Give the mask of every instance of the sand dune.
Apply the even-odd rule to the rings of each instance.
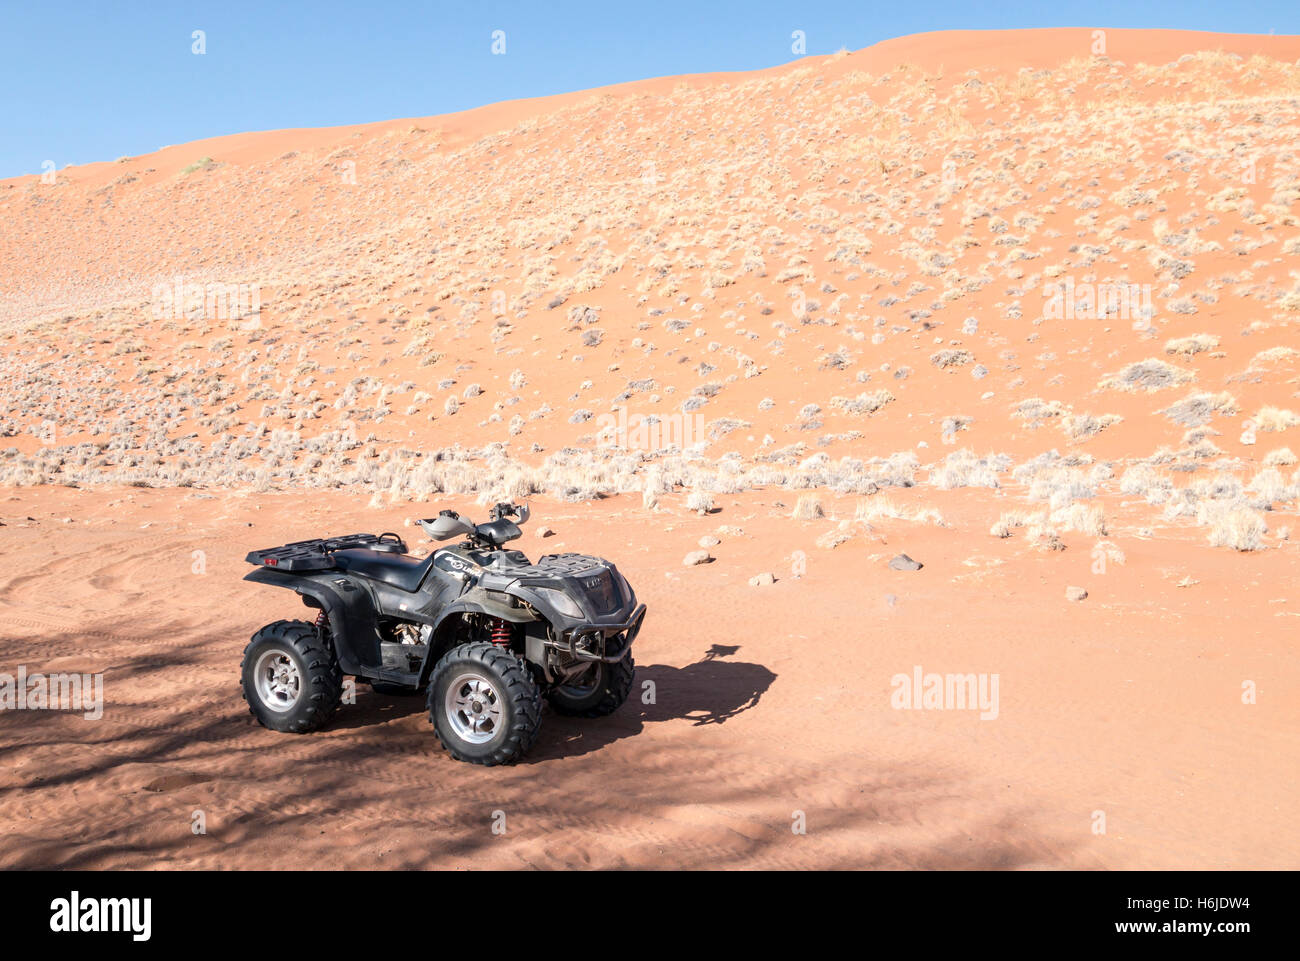
[[[661,78],[429,118],[235,135],[0,183],[0,666],[105,672],[107,705],[102,722],[54,712],[0,712],[0,866],[1293,867],[1296,671],[1291,645],[1299,450],[1300,188],[1300,38],[1121,30],[1073,30],[929,33],[750,73]],[[605,553],[627,571],[652,610],[636,659],[662,695],[599,724],[551,717],[528,764],[484,773],[441,755],[419,700],[366,695],[323,733],[303,738],[269,735],[243,711],[236,670],[241,645],[260,624],[302,610],[239,579],[248,548],[326,533],[392,528],[408,517],[526,496],[557,537],[525,547]],[[891,707],[891,677],[923,669],[1001,676],[999,717]],[[714,564],[681,565],[711,535]],[[887,567],[901,551],[925,563],[913,573]],[[495,809],[516,826],[503,838],[489,832]],[[209,834],[190,834],[192,811],[207,812]]]

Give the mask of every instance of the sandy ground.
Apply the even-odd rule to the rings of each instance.
[[[651,514],[621,498],[586,506],[537,504],[534,522],[555,528],[544,549],[578,549],[615,558],[652,612],[636,648],[639,682],[654,681],[655,704],[630,703],[606,721],[571,721],[548,712],[536,751],[517,767],[487,769],[456,763],[439,750],[420,699],[377,696],[364,687],[326,730],[307,736],[278,735],[256,726],[239,696],[237,667],[243,643],[262,622],[306,614],[291,595],[240,581],[245,550],[313,535],[396,526],[412,513],[363,509],[343,495],[236,495],[181,491],[34,489],[0,499],[0,666],[105,673],[105,716],[96,722],[64,712],[0,712],[0,867],[482,867],[1293,868],[1300,864],[1295,818],[1297,668],[1293,632],[1300,605],[1276,586],[1295,583],[1296,552],[1226,555],[1184,540],[1121,541],[1124,562],[1096,575],[1088,541],[1045,554],[980,531],[983,507],[958,491],[943,505],[948,525],[879,524],[832,550],[813,543],[837,518],[794,522],[782,491],[726,498],[710,516],[670,509]],[[920,665],[927,671],[999,674],[999,717],[986,721],[965,710],[899,710],[891,707],[891,678]],[[681,556],[726,524],[712,564],[686,569]],[[926,565],[915,573],[889,570],[887,560],[903,550]],[[771,570],[776,584],[751,588],[748,577]],[[1087,586],[1087,601],[1066,601],[1068,585]],[[1257,704],[1241,703],[1245,680],[1257,685]],[[206,817],[206,836],[190,831],[195,810]],[[792,576],[794,552],[804,551],[804,576]],[[535,555],[543,542],[526,533],[522,546]]]

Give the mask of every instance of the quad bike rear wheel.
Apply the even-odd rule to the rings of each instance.
[[[306,733],[317,729],[326,723],[339,705],[342,688],[342,674],[333,652],[313,625],[304,621],[282,620],[265,626],[256,633],[245,648],[241,665],[243,694],[251,712],[263,726],[282,732]]]
[[[540,691],[526,667],[515,655],[491,643],[475,642],[454,647],[435,665],[429,686],[428,705],[431,720],[439,741],[454,759],[484,765],[509,764],[519,759],[533,746],[539,730],[541,717]]]
[[[552,707],[560,714],[590,718],[606,716],[618,709],[627,699],[633,684],[635,668],[631,654],[615,663],[594,662],[588,670],[569,684],[556,686],[546,696]]]

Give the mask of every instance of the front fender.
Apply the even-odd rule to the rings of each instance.
[[[437,661],[445,651],[454,624],[465,613],[479,613],[518,624],[536,623],[540,620],[525,608],[513,606],[499,594],[479,587],[475,587],[468,590],[440,612],[434,625],[433,638],[428,657],[422,670],[421,681],[426,681]]]
[[[477,612],[515,623],[527,623],[538,619],[525,608],[512,606],[499,592],[489,591],[479,587],[474,587],[464,593],[442,611],[438,619],[439,626],[447,617],[469,612]]]

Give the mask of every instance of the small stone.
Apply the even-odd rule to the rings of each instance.
[[[696,566],[709,563],[714,560],[707,550],[698,550],[690,553],[686,555],[683,561],[683,566]]]
[[[698,543],[700,547],[707,548],[719,545],[721,542],[719,538],[711,535],[705,535],[700,538]]]
[[[902,571],[913,571],[920,570],[924,565],[905,554],[899,554],[890,561],[888,565],[891,569]]]
[[[550,528],[544,525],[536,529],[536,537],[541,538],[545,538],[554,535],[555,532]]]
[[[776,577],[770,572],[764,572],[750,578],[748,582],[751,586],[765,586],[775,583]]]
[[[852,539],[852,533],[845,530],[834,530],[826,533],[817,538],[816,545],[820,548],[832,550]]]
[[[1066,590],[1066,597],[1069,601],[1076,602],[1084,600],[1088,597],[1088,593],[1086,589],[1076,586],[1068,586]]]

